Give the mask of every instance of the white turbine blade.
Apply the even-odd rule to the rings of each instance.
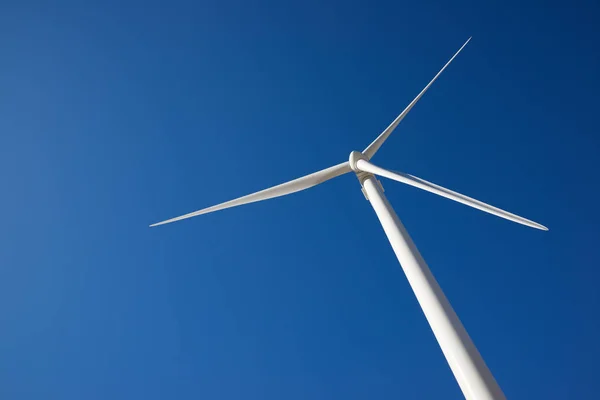
[[[548,230],[548,228],[540,224],[477,200],[414,176],[408,174],[397,172],[392,172],[376,166],[365,160],[362,159],[357,161],[356,166],[360,170],[391,179],[441,196],[455,201],[480,210],[527,226],[542,230]]]
[[[375,154],[397,126],[420,99],[446,68],[463,49],[471,39],[470,37],[463,45],[428,84],[406,108],[362,153],[370,159]]]
[[[152,227],[169,223],[212,212],[229,208],[282,196],[307,189],[351,171],[348,162],[344,162],[339,164],[303,177],[245,196],[213,206],[197,211],[167,220],[150,225]]]

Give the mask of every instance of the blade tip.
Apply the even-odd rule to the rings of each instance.
[[[169,221],[162,221],[160,222],[159,222],[149,225],[150,228],[162,225],[168,222]]]

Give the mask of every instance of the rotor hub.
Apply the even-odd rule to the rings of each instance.
[[[349,164],[351,168],[354,172],[361,172],[358,168],[356,164],[357,164],[358,160],[364,160],[368,161],[369,160],[367,156],[366,156],[362,153],[358,151],[353,151],[350,153],[349,160]]]

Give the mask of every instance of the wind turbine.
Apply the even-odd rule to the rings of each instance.
[[[369,162],[385,141],[433,83],[461,51],[471,39],[470,37],[427,85],[396,119],[362,152],[354,151],[350,153],[349,160],[309,175],[251,194],[210,207],[151,225],[151,227],[165,224],[216,211],[286,195],[307,189],[344,174],[354,172],[359,180],[364,196],[370,201],[431,328],[454,375],[466,399],[505,399],[504,394],[445,296],[426,263],[384,194],[382,185],[374,176],[380,176],[424,190],[509,220],[541,230],[549,230],[545,226],[414,176],[405,173],[389,171]]]

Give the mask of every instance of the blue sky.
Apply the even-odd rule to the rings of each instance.
[[[383,181],[388,196],[509,399],[595,398],[599,347],[598,245],[600,216],[598,110],[600,35],[597,28],[598,8],[590,2],[556,3],[510,1],[493,3],[469,2],[144,2],[2,3],[0,10],[0,169],[2,224],[0,231],[0,397],[7,399],[197,399],[461,398],[460,392],[376,218],[353,176],[346,175],[309,191],[149,230],[148,224],[246,194],[343,161],[353,149],[362,149],[384,129],[470,35],[473,40],[408,116],[373,160],[381,166],[408,172],[545,224],[549,233],[527,228],[399,184]]]

